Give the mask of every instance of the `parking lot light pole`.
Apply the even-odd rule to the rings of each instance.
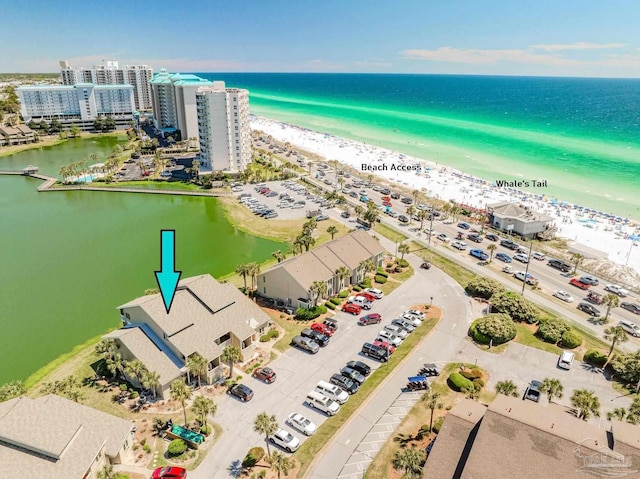
[[[533,242],[531,239],[528,255],[525,272],[521,294],[524,295],[524,293],[525,287],[527,283],[527,279],[528,271],[530,263]]]

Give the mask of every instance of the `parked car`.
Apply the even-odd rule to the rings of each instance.
[[[557,298],[569,303],[573,302],[574,298],[567,292],[562,290],[556,290],[553,294],[553,296],[557,297]]]
[[[396,335],[385,329],[382,329],[378,334],[378,338],[384,341],[387,341],[395,346],[399,346],[403,339]]]
[[[315,217],[315,220],[318,222],[327,220],[330,218],[326,215],[319,215]]]
[[[294,347],[295,346],[312,354],[316,354],[319,350],[319,345],[314,341],[312,339],[300,336],[293,336],[291,343]]]
[[[408,333],[410,333],[414,331],[416,327],[415,325],[410,322],[410,321],[403,318],[399,318],[391,321],[391,324],[397,325],[403,329]]]
[[[351,303],[347,303],[342,306],[341,310],[344,312],[351,313],[349,314],[357,315],[361,313],[362,309],[361,307],[355,304]]]
[[[187,475],[186,469],[180,467],[170,466],[162,467],[156,468],[153,472],[151,476],[152,479],[186,479]]]
[[[330,337],[334,334],[335,330],[335,329],[332,328],[323,323],[312,323],[310,326],[311,329],[316,332],[327,336]]]
[[[349,212],[348,211],[344,211],[341,213],[341,217],[344,218],[349,218],[351,216]]]
[[[358,383],[352,379],[341,374],[333,374],[330,379],[329,382],[345,391],[349,394],[354,394],[358,391],[359,387],[359,383]]]
[[[581,282],[593,286],[598,286],[599,284],[599,280],[595,277],[591,275],[584,275],[579,278],[580,283]]]
[[[481,260],[482,261],[489,259],[489,255],[486,253],[481,249],[473,249],[469,251],[470,255]]]
[[[373,303],[364,296],[354,296],[356,297],[351,297],[347,300],[347,304],[352,304],[358,306],[363,309],[370,310],[373,304]]]
[[[571,271],[571,265],[560,260],[554,259],[550,259],[547,264],[552,267],[556,269],[558,269],[564,272],[568,272]]]
[[[565,351],[560,354],[557,365],[559,368],[567,370],[571,369],[574,359],[575,355],[573,352]]]
[[[485,237],[489,240],[495,242],[500,241],[500,239],[497,235],[493,234],[487,234]]]
[[[542,383],[536,380],[532,380],[526,390],[524,394],[523,400],[526,399],[536,402],[539,402],[541,396],[541,392],[540,387],[541,389]]]
[[[312,435],[317,431],[317,426],[311,421],[304,416],[300,414],[296,413],[291,413],[286,420],[286,424],[308,436]]]
[[[601,316],[601,314],[599,310],[589,303],[584,302],[580,302],[577,307],[577,309],[578,309],[590,315],[590,316],[597,317]]]
[[[470,230],[470,225],[468,223],[464,222],[459,222],[457,226],[462,229],[468,230],[469,228]]]
[[[384,293],[379,289],[375,288],[368,288],[364,290],[364,292],[370,295],[375,299],[380,299],[384,297]]]
[[[505,253],[500,252],[495,255],[496,259],[497,259],[506,263],[510,263],[512,262],[512,258],[508,255]]]
[[[438,234],[436,238],[446,243],[450,242],[450,240],[445,234],[441,233],[439,234]]]
[[[628,333],[635,337],[640,337],[640,326],[630,321],[624,320],[620,321],[619,321],[618,325]]]
[[[269,442],[278,446],[282,448],[291,453],[296,451],[299,447],[300,443],[299,439],[289,432],[282,429],[278,429],[273,435],[269,436]]]
[[[634,303],[626,302],[621,302],[620,307],[629,311],[630,311],[635,314],[640,314],[640,305]]]
[[[364,316],[363,316],[358,320],[358,324],[362,326],[380,323],[382,318],[380,314],[376,313],[370,313]]]
[[[431,268],[431,263],[429,262],[422,262],[420,266],[421,269],[427,269],[427,270]]]
[[[360,373],[354,369],[347,366],[345,366],[345,367],[341,369],[340,373],[344,376],[349,378],[359,383],[360,385],[363,384],[366,378]]]
[[[368,301],[373,302],[377,299],[376,295],[375,295],[367,290],[364,290],[364,291],[357,294],[356,297],[363,297]],[[383,295],[382,291],[375,289],[373,290],[377,291],[380,295],[384,296]]]
[[[304,328],[300,333],[301,336],[312,340],[320,346],[324,348],[328,344],[330,339],[329,336],[318,332],[310,328]]]
[[[360,361],[351,361],[347,362],[346,366],[351,368],[359,372],[366,377],[367,376],[371,373],[371,367],[367,365],[367,364]]]
[[[583,290],[586,290],[590,288],[590,285],[582,282],[579,279],[573,278],[568,283]]]
[[[407,217],[404,215],[399,215],[398,217],[398,221],[402,223],[408,223],[409,221],[408,217]]]
[[[452,244],[453,247],[459,250],[465,250],[467,246],[468,245],[464,242],[460,241],[454,241]]]
[[[507,249],[516,250],[519,248],[519,245],[513,241],[508,239],[504,239],[500,241],[500,245],[506,247]]]
[[[515,278],[521,281],[525,281],[526,278],[526,283],[532,285],[537,281],[531,274],[523,272],[524,271],[516,271],[513,275]]]
[[[378,346],[371,343],[364,343],[361,350],[362,354],[366,356],[370,357],[382,362],[386,362],[388,359],[388,354],[386,350]]]
[[[227,394],[228,394],[237,398],[244,402],[247,402],[253,398],[253,392],[248,386],[241,384],[235,384],[228,389]]]
[[[617,285],[610,284],[604,287],[605,290],[610,292],[616,294],[621,297],[625,297],[628,296],[629,292],[625,289]]]
[[[483,241],[483,237],[476,233],[471,233],[467,235],[467,239],[477,243],[481,243]]]
[[[537,252],[533,252],[532,255],[533,258],[539,261],[543,261],[546,259],[546,255],[545,255],[542,253]]]
[[[395,335],[401,339],[402,340],[406,339],[406,338],[408,334],[404,329],[396,325],[392,324],[388,324],[384,326],[384,330],[385,330]]]
[[[529,258],[526,254],[518,253],[513,256],[513,260],[514,259],[523,263],[527,263],[529,262]]]
[[[339,328],[338,323],[336,319],[332,318],[325,318],[323,322],[327,329],[331,330],[335,332]]]
[[[396,349],[396,346],[380,338],[377,338],[373,343],[374,346],[378,347],[387,352],[390,354],[394,353]]]
[[[421,319],[414,315],[408,313],[404,313],[400,316],[399,320],[405,321],[417,328],[417,327],[421,325],[422,321]]]
[[[275,381],[277,376],[275,372],[271,368],[267,367],[263,367],[261,368],[256,368],[252,374],[253,377],[262,381],[269,384]]]
[[[417,317],[421,320],[424,320],[425,317],[425,313],[419,310],[415,309],[411,309],[404,312],[404,313],[412,315]]]

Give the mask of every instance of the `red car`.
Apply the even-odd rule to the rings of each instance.
[[[332,336],[334,334],[335,330],[331,328],[324,324],[316,323],[314,323],[310,326],[313,331],[324,334],[328,336]]]
[[[366,298],[368,301],[373,302],[376,300],[376,297],[366,292],[362,292],[357,295],[357,296],[361,296]]]
[[[342,306],[342,311],[350,313],[354,315],[359,315],[361,311],[361,307],[357,305],[350,303],[346,304]]]
[[[256,368],[252,374],[253,377],[262,381],[269,384],[274,382],[276,378],[276,373],[271,368],[268,367]]]
[[[152,474],[151,479],[183,479],[187,477],[187,472],[184,468],[178,467],[169,466],[155,469]]]
[[[376,313],[370,313],[360,318],[358,322],[359,325],[363,325],[378,324],[380,323],[382,318],[380,314]]]
[[[391,198],[388,196],[383,196],[382,199],[383,203],[385,202],[389,202],[390,204]]]
[[[389,201],[383,201],[382,204],[383,206],[392,207],[392,203]]]
[[[377,340],[375,341],[374,341],[373,345],[387,350],[391,355],[394,351],[395,353],[396,347],[393,345],[388,344],[390,343],[383,341]]]
[[[570,284],[583,290],[588,290],[590,287],[590,285],[582,282],[575,278],[574,278],[570,280],[569,284]]]

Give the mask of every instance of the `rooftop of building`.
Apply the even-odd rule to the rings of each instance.
[[[71,85],[52,84],[44,85],[35,85],[21,86],[16,89],[19,91],[58,90],[73,90],[79,88],[85,87],[97,89],[133,89],[133,85],[123,84],[103,84],[81,83]]]
[[[214,85],[211,81],[202,78],[192,74],[174,73],[169,73],[164,67],[149,80],[149,84],[163,84],[186,85]]]
[[[510,218],[517,218],[523,221],[554,221],[555,218],[543,213],[537,212],[528,208],[523,207],[514,203],[504,201],[488,205],[489,211],[495,216]]]

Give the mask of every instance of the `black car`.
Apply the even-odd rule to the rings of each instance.
[[[388,353],[385,349],[376,346],[370,343],[364,343],[362,349],[362,353],[367,356],[375,359],[381,362],[386,362],[390,358]]]
[[[468,223],[464,222],[459,222],[457,226],[462,229],[468,230],[469,228],[470,230],[470,225]]]
[[[355,370],[361,373],[362,375],[367,376],[371,373],[371,367],[364,363],[360,361],[349,361],[346,365],[346,366]]]
[[[359,383],[347,377],[340,374],[334,374],[330,379],[330,383],[335,385],[346,391],[347,393],[352,394],[358,391],[359,387]]]
[[[588,303],[584,302],[580,302],[576,308],[592,316],[597,317],[601,316],[601,314],[599,310],[592,305]]]
[[[366,379],[364,375],[352,368],[345,366],[340,372],[342,375],[351,379],[360,384],[364,383],[365,379]]]
[[[348,211],[344,211],[341,213],[341,217],[344,218],[348,218],[350,217],[350,213]]]
[[[548,265],[556,269],[558,269],[564,272],[568,272],[571,270],[572,266],[560,260],[555,259],[551,259],[548,261]]]
[[[408,197],[403,197],[401,200],[401,202],[407,205],[411,205],[413,203],[413,199]]]
[[[500,245],[505,247],[511,250],[517,250],[519,247],[520,246],[516,243],[512,241],[507,239],[504,239],[500,241]]]
[[[540,387],[541,389],[542,383],[536,380],[532,380],[526,390],[524,394],[523,399],[528,399],[535,402],[539,402],[541,394]]]
[[[253,398],[253,392],[248,386],[241,384],[235,384],[228,389],[227,394],[231,395],[239,399],[244,402],[247,402]]]
[[[500,239],[497,235],[493,234],[487,234],[486,237],[488,240],[496,242],[500,240]]]
[[[408,223],[409,221],[409,219],[404,215],[400,215],[399,214],[398,219],[401,223]]]
[[[479,235],[475,233],[471,233],[467,235],[467,239],[477,243],[481,243],[483,240],[483,238]]]
[[[398,199],[400,198],[400,194],[396,192],[392,192],[390,195],[391,198],[394,199]]]
[[[626,302],[621,302],[620,307],[629,311],[630,311],[635,314],[640,314],[640,306],[634,303]]]
[[[387,188],[384,188],[379,192],[383,195],[390,195],[391,191]]]
[[[307,338],[311,339],[322,347],[326,346],[330,340],[329,336],[319,332],[313,330],[309,328],[306,328],[301,331],[300,335]]]

